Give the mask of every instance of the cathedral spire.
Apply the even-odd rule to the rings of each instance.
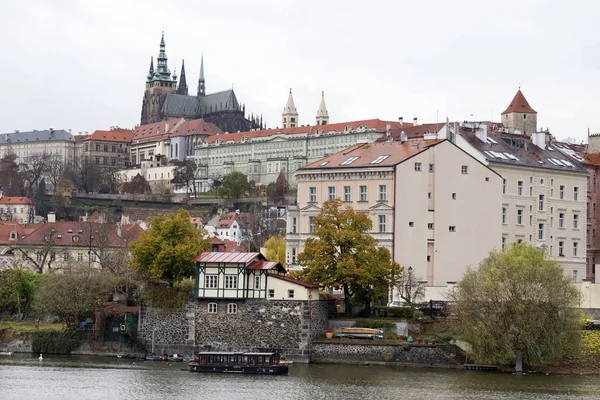
[[[162,33],[160,45],[160,50],[159,54],[157,58],[157,66],[156,71],[159,76],[159,80],[170,81],[171,79],[171,74],[168,68],[167,62],[168,60],[165,49],[166,47],[164,37],[164,30]]]
[[[151,80],[153,75],[154,75],[154,71],[153,56],[151,56],[151,61],[149,69],[148,80]]]
[[[203,59],[203,53],[201,56],[201,60],[200,75],[198,83],[198,97],[203,96],[205,96],[206,91],[205,90],[204,66]]]
[[[316,125],[325,125],[329,123],[329,117],[324,98],[324,92],[322,92],[322,95],[320,105],[316,115]]]
[[[283,111],[282,116],[282,128],[292,127],[296,127],[298,123],[298,112],[294,103],[292,93],[292,89],[290,88],[288,99]]]
[[[188,95],[188,87],[186,81],[185,69],[184,60],[182,60],[181,73],[179,81],[179,85],[178,88],[176,92],[177,94]]]

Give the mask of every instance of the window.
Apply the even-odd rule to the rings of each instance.
[[[529,226],[532,226],[532,215],[530,215],[529,218]]]
[[[294,290],[292,289],[288,289],[288,298],[294,298]]]
[[[95,150],[98,151],[100,151],[100,144],[96,144],[95,146]]]
[[[578,270],[572,270],[572,277],[574,283],[578,282]]]
[[[504,250],[506,245],[506,240],[507,240],[505,236],[502,236],[502,238],[501,249]]]
[[[216,289],[218,285],[217,282],[218,282],[218,278],[217,275],[211,274],[205,276],[205,288],[208,289]]]
[[[309,233],[313,233],[314,231],[314,217],[310,216],[309,219]]]
[[[96,262],[96,255],[95,253],[91,253],[90,255],[89,253],[89,257],[90,261],[95,262]]]
[[[414,227],[414,222],[412,221],[409,222],[409,227]]]
[[[379,226],[379,232],[386,232],[386,215],[380,215],[378,216]]]
[[[379,201],[387,201],[387,185],[379,185]]]
[[[502,223],[505,224],[506,224],[507,210],[505,207],[502,207]]]
[[[579,216],[578,214],[574,214],[573,217],[573,229],[578,229],[579,227],[578,223],[579,221]]]
[[[434,228],[434,224],[432,223],[428,223],[428,228],[429,230],[433,230]]]
[[[461,168],[461,173],[464,174],[468,174],[468,166],[466,165],[462,165]]]
[[[564,228],[564,223],[565,213],[561,213],[563,212],[559,213],[559,222],[558,227],[560,228]]]
[[[429,164],[429,170],[430,174],[432,172],[434,172],[434,164]]]
[[[544,195],[542,194],[539,195],[539,200],[538,207],[539,211],[543,211],[544,209]]]
[[[237,275],[225,275],[225,289],[237,289]]]
[[[574,187],[574,201],[578,201],[579,189],[578,187]]]
[[[538,226],[538,240],[544,240],[544,223],[539,223]]]
[[[260,276],[255,276],[254,289],[258,290],[259,288],[260,290],[260,285],[261,281]]]
[[[422,171],[421,170],[421,163],[419,162],[415,162],[414,166],[414,170],[418,172]]]
[[[269,289],[268,292],[268,297],[270,298],[274,298],[275,294],[274,289]]]
[[[235,303],[229,303],[227,309],[227,313],[230,314],[236,314],[237,312],[237,304]]]
[[[36,253],[36,261],[42,261],[42,254],[38,253]]]
[[[351,187],[349,186],[344,186],[344,202],[351,202]]]
[[[532,197],[533,195],[533,188],[531,185],[529,188],[529,196]]]
[[[350,157],[340,164],[341,165],[349,165],[351,164],[359,158],[358,156],[354,156]]]
[[[456,200],[457,196],[456,193],[452,193],[452,199],[455,200]]]
[[[297,233],[297,219],[298,218],[294,217],[292,219],[292,232],[290,233]]]
[[[367,201],[367,187],[366,185],[362,185],[359,187],[360,191],[360,201]]]
[[[116,152],[116,145],[112,145],[111,151],[114,152]]]
[[[517,209],[517,225],[523,225],[523,209]]]
[[[454,232],[456,231],[456,227],[454,226],[449,226],[449,232]]]
[[[332,186],[329,186],[328,189],[328,200],[331,201],[335,200],[336,198],[336,188]]]
[[[574,240],[573,245],[573,257],[578,257],[578,242],[575,242]]]
[[[66,252],[64,253],[63,254],[63,261],[68,261],[69,259],[69,254],[70,253]]]
[[[559,199],[564,199],[565,186],[564,185],[560,185],[559,188]]]
[[[77,258],[78,261],[83,261],[83,255],[82,253],[78,253]]]
[[[559,241],[558,244],[558,254],[560,257],[564,257],[564,243],[563,241]]]
[[[506,194],[506,183],[507,183],[506,179],[503,179],[502,188],[502,193],[505,194]]]
[[[292,247],[291,263],[294,264],[296,263],[296,248],[294,247]]]
[[[208,313],[217,313],[217,303],[209,303],[208,306]]]
[[[100,157],[95,157],[96,165],[100,165]]]
[[[309,202],[316,202],[317,200],[317,188],[315,187],[310,187],[309,190]]]

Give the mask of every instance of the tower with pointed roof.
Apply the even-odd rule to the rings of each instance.
[[[316,125],[325,125],[329,123],[329,117],[324,98],[324,92],[322,92],[322,95],[319,108],[316,115]]]
[[[207,95],[206,94],[205,81],[204,74],[204,70],[203,53],[201,56],[201,60],[200,73],[198,83],[198,94],[197,92],[198,97]]]
[[[298,112],[294,103],[291,87],[290,90],[287,102],[283,110],[282,117],[282,128],[294,127],[298,126]]]
[[[177,78],[176,74],[172,75],[168,67],[168,60],[165,49],[164,31],[161,38],[159,54],[157,60],[156,68],[154,68],[152,57],[151,62],[148,77],[147,75],[146,87],[143,100],[141,116],[141,125],[161,121],[160,112],[163,104],[168,94],[177,92]]]
[[[176,93],[182,95],[188,95],[188,87],[186,81],[185,67],[184,60],[182,60],[181,73],[180,77],[179,78],[179,84]]]
[[[523,134],[528,136],[537,131],[537,113],[529,104],[522,92],[519,87],[519,89],[511,102],[507,108],[502,114],[502,122],[505,128],[507,128],[509,133]]]

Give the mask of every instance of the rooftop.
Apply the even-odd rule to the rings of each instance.
[[[519,89],[515,95],[513,99],[507,108],[502,114],[515,113],[533,113],[537,114],[537,112],[531,108],[520,89]]]
[[[117,129],[108,131],[102,130],[97,130],[83,139],[85,141],[95,140],[96,141],[106,141],[127,143],[131,142],[133,135],[133,131],[124,129]]]

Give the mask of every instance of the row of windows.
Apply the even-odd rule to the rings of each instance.
[[[102,147],[103,149],[104,152],[109,152],[109,145],[104,143],[103,147],[99,144],[95,144],[95,151],[100,153]],[[110,148],[110,152],[117,152],[117,145],[111,145]],[[85,151],[87,152],[89,148],[87,143],[86,145],[85,143]],[[122,149],[123,145],[122,143],[118,144],[119,149]],[[118,151],[121,152],[127,152],[127,151],[126,147],[124,151]]]
[[[71,256],[69,252],[63,252],[62,255],[62,260],[67,261],[71,260]],[[41,262],[44,257],[44,253],[35,253],[35,258],[37,262]],[[97,258],[96,254],[92,253],[88,257],[90,262],[96,262]],[[49,261],[56,261],[56,254],[53,250],[51,253],[50,251],[50,256]],[[84,253],[77,253],[77,261],[83,261],[84,257]],[[22,251],[22,259],[27,261],[27,253]]]
[[[414,170],[418,172],[421,172],[422,170],[422,163],[420,162],[415,162],[414,165]],[[468,174],[468,166],[466,165],[461,165],[461,174]],[[434,172],[434,164],[431,164],[430,162],[428,170],[430,172]]]
[[[524,186],[524,181],[517,181],[517,196],[523,196]],[[558,198],[564,201],[566,194],[566,189],[565,185],[559,185],[559,194]],[[573,187],[573,200],[578,202],[580,194],[579,187]],[[503,178],[503,186],[502,188],[503,194],[507,194],[507,180]],[[533,195],[533,186],[529,186],[529,196],[532,197]],[[555,189],[551,188],[550,197],[554,197],[554,190]],[[543,185],[543,177],[541,181]],[[539,195],[543,197],[545,195]],[[540,210],[544,210],[541,207]],[[553,181],[553,179],[550,180]]]
[[[387,185],[378,185],[378,194],[377,201],[387,201],[388,198]],[[359,201],[364,202],[368,201],[368,189],[366,185],[360,185],[359,188]],[[352,202],[352,190],[351,186],[343,186],[343,202]],[[312,203],[317,202],[317,187],[309,187],[309,197],[308,201]],[[336,199],[336,186],[328,186],[328,200],[332,201]]]
[[[558,257],[565,257],[565,241],[558,241]],[[579,257],[579,241],[572,241],[572,257]],[[538,234],[538,239],[541,237],[543,240],[544,228],[544,224],[540,223]],[[507,237],[503,235],[502,240],[502,250],[504,250],[506,246],[507,242]],[[548,249],[548,256],[554,256],[553,251],[553,247],[551,244]],[[517,242],[520,243],[524,240],[518,238]],[[530,236],[530,241],[532,239]]]
[[[516,221],[516,225],[524,225],[524,208],[517,208]],[[566,228],[566,212],[558,212],[558,228]],[[573,214],[572,225],[573,229],[579,229],[580,216],[577,212]],[[502,223],[507,224],[508,219],[507,215],[508,213],[506,207],[502,207]],[[529,225],[532,226],[533,217],[531,214],[529,217]],[[553,227],[554,218],[552,215],[550,218],[550,226]]]

